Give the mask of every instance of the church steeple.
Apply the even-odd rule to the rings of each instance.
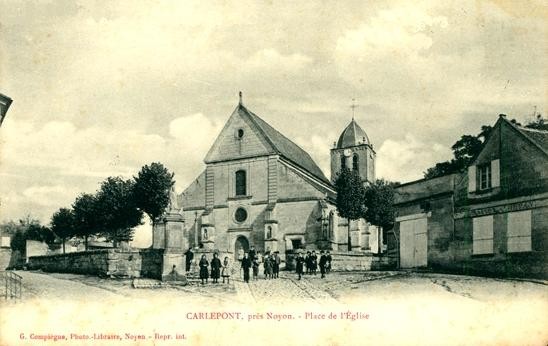
[[[333,149],[331,149],[331,181],[333,182],[344,167],[358,172],[364,182],[371,182],[375,180],[375,158],[376,154],[370,141],[366,133],[359,125],[356,121],[354,111],[357,106],[353,103],[351,107],[353,112],[351,121],[342,132]]]

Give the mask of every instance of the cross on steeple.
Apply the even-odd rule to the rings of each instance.
[[[350,107],[352,110],[352,120],[354,120],[355,110],[358,106],[355,102],[355,100],[353,97],[352,102],[352,103]]]

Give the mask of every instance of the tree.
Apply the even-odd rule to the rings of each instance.
[[[89,236],[97,234],[101,229],[101,215],[98,208],[97,199],[95,195],[84,193],[77,197],[72,206],[73,214],[73,235],[84,238],[85,250],[88,250],[88,240]]]
[[[464,135],[451,147],[453,152],[453,159],[435,164],[435,166],[427,169],[424,173],[424,178],[429,179],[464,170],[479,153],[481,150],[485,141],[493,127],[485,125],[481,127],[481,131],[477,136],[469,135]],[[514,119],[512,122],[517,123]]]
[[[392,228],[394,224],[395,214],[395,209],[393,205],[394,201],[394,187],[400,184],[387,181],[383,179],[378,179],[373,183],[366,187],[365,194],[366,208],[364,216],[369,223],[381,227],[384,235],[386,234],[386,231]]]
[[[13,235],[10,242],[10,248],[14,251],[19,251],[21,255],[22,254],[25,254],[26,250],[26,239],[24,231],[20,229],[18,229]]]
[[[30,224],[22,227],[25,240],[32,240],[42,242],[44,242],[50,246],[52,245],[55,239],[55,235],[53,233],[50,228],[42,225],[36,220],[32,220]]]
[[[75,235],[76,233],[74,226],[74,215],[71,209],[65,208],[61,208],[56,212],[54,213],[51,219],[51,229],[54,234],[61,239],[62,243],[63,253],[65,253],[65,243],[67,239]]]
[[[103,229],[103,234],[117,246],[118,242],[123,241],[130,241],[133,239],[134,227],[141,224],[142,212],[137,207],[133,192],[135,183],[131,180],[124,180],[119,177],[108,177],[102,184],[97,196],[97,202],[98,214],[101,215],[101,225]]]
[[[170,190],[174,184],[173,178],[174,174],[169,172],[161,163],[154,162],[149,165],[143,166],[137,176],[134,177],[135,183],[133,192],[136,205],[139,209],[148,215],[154,225],[158,217],[163,214],[169,203],[169,198]]]
[[[351,171],[347,168],[344,167],[336,179],[334,184],[337,192],[337,210],[340,216],[348,219],[348,250],[351,251],[350,225],[350,221],[360,219],[365,213],[365,189],[357,171],[353,170]]]

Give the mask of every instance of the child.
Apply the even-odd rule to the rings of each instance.
[[[230,276],[230,269],[229,258],[227,257],[225,257],[223,261],[222,267],[222,271],[223,285],[225,282],[225,278],[227,279],[227,283],[229,284]]]

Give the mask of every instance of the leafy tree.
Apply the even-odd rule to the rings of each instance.
[[[121,241],[132,241],[134,232],[133,228],[141,224],[142,213],[137,207],[133,193],[135,183],[131,180],[124,180],[119,177],[108,177],[102,184],[97,196],[97,206],[99,214],[102,215],[101,219],[102,233],[110,240],[114,242],[115,246]]]
[[[13,235],[10,242],[10,248],[14,251],[18,251],[22,254],[25,254],[26,250],[26,237],[23,229],[18,229]]]
[[[452,173],[458,172],[463,170],[471,163],[472,159],[478,155],[481,150],[485,140],[493,128],[485,125],[481,127],[481,131],[477,136],[469,135],[464,135],[452,146],[453,156],[455,156],[451,160],[438,163],[433,167],[427,169],[424,173],[424,178],[432,178],[441,176]]]
[[[63,253],[65,253],[65,244],[66,240],[76,234],[74,226],[74,215],[71,209],[65,208],[61,208],[54,213],[51,219],[51,228],[52,232],[60,238],[62,242]]]
[[[135,184],[133,193],[136,205],[140,210],[147,214],[152,221],[153,226],[159,216],[163,214],[169,203],[169,198],[170,190],[174,184],[173,178],[174,174],[169,172],[161,163],[154,162],[149,165],[143,166],[137,176],[134,178]]]
[[[364,215],[367,221],[386,230],[392,228],[394,223],[395,211],[393,204],[394,202],[394,187],[398,184],[396,183],[390,182],[383,179],[377,179],[374,183],[367,186],[365,192],[366,209]]]
[[[32,240],[46,243],[49,245],[53,244],[54,240],[55,240],[55,236],[51,230],[51,229],[45,226],[41,225],[34,219],[33,222],[27,225],[22,227],[24,236],[26,240]]]
[[[11,221],[2,225],[4,229],[8,228],[9,232],[12,236],[10,243],[10,248],[13,250],[17,250],[22,254],[26,253],[26,241],[29,240],[44,242],[50,246],[54,244],[55,236],[49,228],[40,224],[38,220],[34,219],[27,215],[24,219],[20,219],[18,223]]]
[[[364,216],[368,222],[381,228],[383,239],[387,239],[387,232],[393,228],[395,218],[394,197],[394,188],[400,183],[394,182],[390,182],[383,179],[379,179],[367,186],[365,191],[366,201],[366,210]]]
[[[84,193],[77,197],[72,206],[73,214],[73,235],[83,238],[86,251],[88,248],[88,238],[93,235],[98,234],[101,229],[101,215],[98,207],[97,198],[95,195]]]
[[[357,171],[352,170],[352,171],[344,167],[336,179],[334,184],[337,192],[337,209],[340,216],[348,219],[348,250],[351,251],[350,225],[350,221],[360,219],[365,213],[365,189]]]

